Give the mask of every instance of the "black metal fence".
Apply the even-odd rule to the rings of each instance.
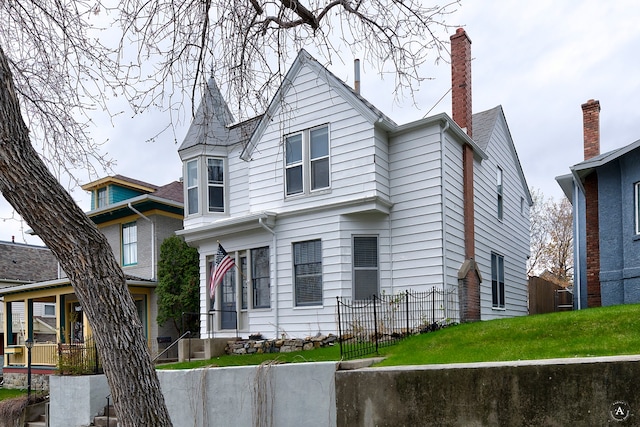
[[[70,344],[62,343],[58,343],[58,369],[60,375],[72,375],[95,374],[102,373],[102,366],[98,356],[96,344],[93,337],[89,337],[81,343],[74,343]]]
[[[337,297],[337,309],[340,349],[342,359],[350,359],[377,353],[380,347],[388,346],[409,335],[437,330],[445,326],[459,322],[459,309],[456,288],[444,289],[434,287],[430,290],[425,292],[406,291],[395,295],[375,295],[365,300],[352,300],[347,298]]]

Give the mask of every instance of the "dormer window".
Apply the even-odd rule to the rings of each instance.
[[[224,159],[220,158],[207,158],[208,186],[208,212],[225,212],[225,194],[224,189],[225,185],[224,178]]]
[[[330,188],[329,134],[327,125],[310,129],[290,135],[285,138],[285,190],[287,195],[309,194],[314,191]]]

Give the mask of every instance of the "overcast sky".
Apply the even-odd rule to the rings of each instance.
[[[632,143],[640,137],[640,111],[635,101],[640,94],[640,27],[640,1],[558,1],[476,0],[462,2],[457,12],[448,18],[448,23],[463,25],[472,41],[473,110],[478,112],[502,105],[528,184],[557,200],[563,195],[554,178],[570,172],[568,167],[583,160],[581,104],[592,98],[600,101],[601,153]],[[177,149],[186,131],[186,126],[178,127],[175,136],[168,132],[154,142],[146,142],[160,123],[168,122],[169,118],[156,113],[146,113],[132,119],[124,114],[112,124],[105,124],[93,132],[97,140],[109,140],[106,150],[118,160],[113,172],[159,185],[181,178],[181,167]],[[423,76],[435,79],[424,82],[416,96],[416,107],[409,99],[393,104],[393,78],[381,80],[369,64],[361,64],[361,94],[400,125],[421,118],[426,114],[450,113],[450,95],[438,102],[450,87],[450,66],[442,61],[439,65],[427,64],[422,71]],[[24,243],[40,244],[40,240],[24,233],[29,227],[18,220],[10,205],[0,197],[0,240]],[[353,58],[343,58],[346,65],[329,70],[350,84],[353,80]],[[89,210],[89,197],[80,189],[72,194],[83,209]]]

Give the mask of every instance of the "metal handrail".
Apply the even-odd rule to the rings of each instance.
[[[175,341],[172,343],[165,349],[157,355],[152,359],[152,363],[154,363],[158,358],[164,354],[173,347],[173,346],[178,344],[180,340],[181,339],[188,335],[190,335],[190,331],[187,331]]]

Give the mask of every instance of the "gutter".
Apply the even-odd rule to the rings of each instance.
[[[277,246],[277,238],[275,230],[269,227],[264,221],[264,217],[260,217],[258,220],[259,224],[267,231],[272,234],[272,243],[274,254],[274,282],[273,287],[275,295],[274,301],[275,321],[275,336],[278,337],[279,335],[279,315],[278,294],[277,275],[278,277]]]
[[[150,222],[151,224],[151,280],[156,280],[156,272],[157,268],[156,257],[156,237],[155,222],[150,219],[143,214],[132,206],[131,202],[127,203],[128,208],[138,215],[142,218]]]

